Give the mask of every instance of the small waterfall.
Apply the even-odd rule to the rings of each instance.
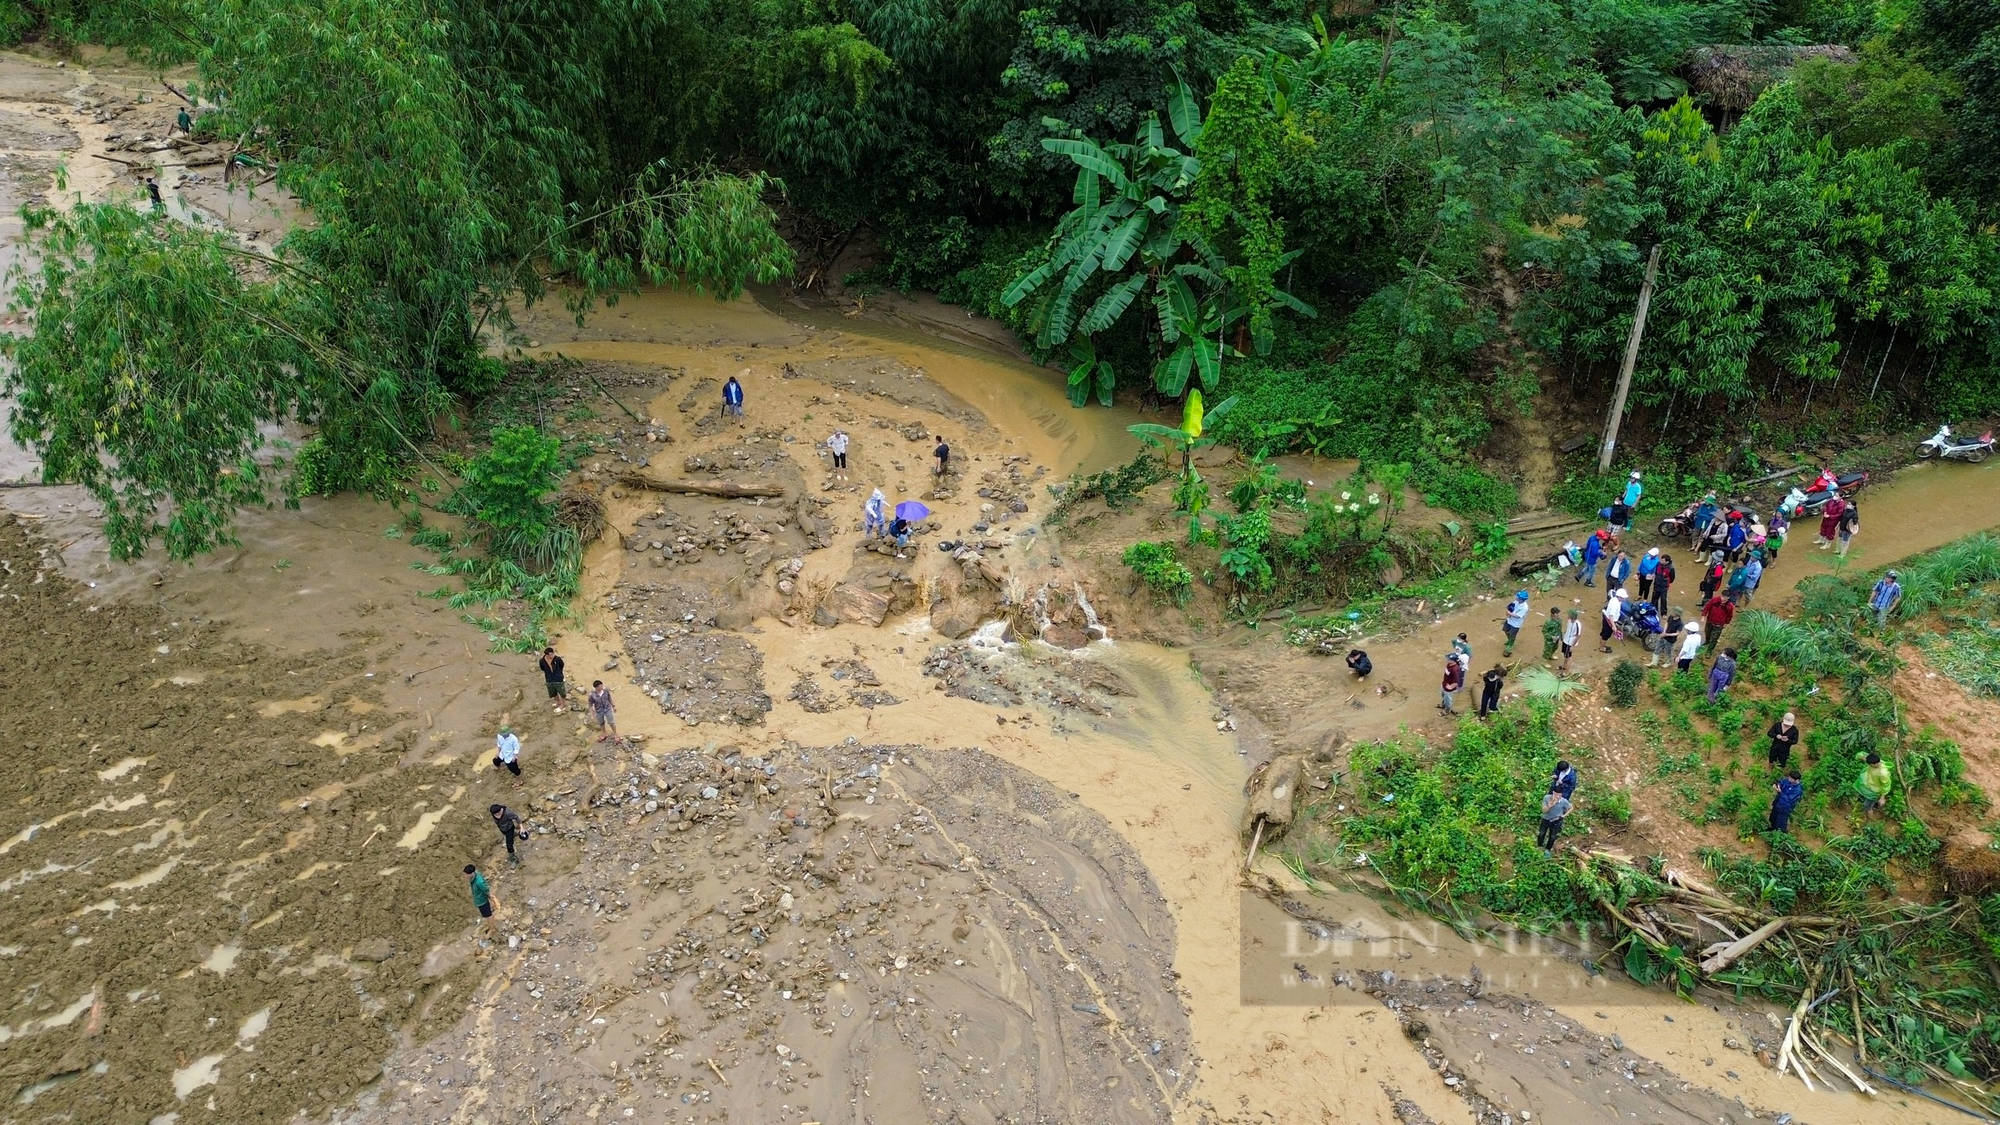
[[[1085,619],[1085,630],[1094,640],[1110,641],[1108,629],[1102,625],[1081,584],[1076,582],[1073,586],[1078,608],[1083,612]]]

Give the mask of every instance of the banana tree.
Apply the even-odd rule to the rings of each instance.
[[[1134,305],[1149,305],[1155,316],[1144,331],[1154,355],[1153,383],[1164,395],[1180,396],[1194,375],[1211,390],[1219,378],[1222,358],[1241,355],[1227,342],[1227,330],[1251,313],[1227,281],[1229,265],[1182,217],[1182,207],[1201,170],[1190,151],[1203,134],[1199,108],[1186,83],[1177,81],[1168,96],[1172,143],[1157,113],[1149,115],[1129,144],[1102,145],[1077,136],[1051,136],[1042,141],[1045,150],[1067,156],[1078,166],[1072,210],[1058,223],[1041,262],[1013,282],[1001,297],[1009,308],[1033,298],[1026,322],[1043,354],[1066,352],[1070,399],[1080,407],[1092,397],[1109,406],[1117,379],[1113,364],[1099,354],[1094,336],[1118,323]],[[1310,314],[1310,309],[1284,293],[1276,301]],[[1054,131],[1065,127],[1052,117],[1043,123]]]
[[[1240,396],[1231,396],[1204,412],[1202,392],[1197,388],[1188,391],[1184,404],[1182,425],[1177,428],[1151,423],[1140,423],[1128,427],[1128,431],[1149,445],[1177,450],[1183,459],[1182,472],[1184,477],[1195,476],[1191,459],[1193,450],[1215,444],[1216,438],[1205,436],[1214,423],[1235,408]]]

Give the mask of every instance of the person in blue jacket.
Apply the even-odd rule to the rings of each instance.
[[[1579,571],[1579,579],[1583,585],[1590,587],[1595,585],[1594,580],[1597,567],[1603,556],[1603,548],[1604,536],[1600,533],[1593,533],[1587,540],[1582,552],[1582,565]]]
[[[744,391],[736,376],[731,376],[723,387],[723,401],[725,414],[739,418],[743,416]]]
[[[1793,769],[1776,782],[1769,814],[1769,830],[1775,832],[1788,832],[1789,820],[1797,804],[1803,799],[1802,775],[1798,769]]]

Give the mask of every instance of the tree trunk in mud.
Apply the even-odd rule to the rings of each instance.
[[[625,472],[616,477],[617,482],[629,487],[654,491],[735,499],[748,498],[778,498],[785,494],[783,487],[775,485],[744,485],[725,482],[662,481],[634,472]]]

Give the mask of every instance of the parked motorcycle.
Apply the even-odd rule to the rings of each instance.
[[[1916,456],[1920,459],[1940,458],[1945,459],[1960,459],[1975,463],[1983,462],[1994,450],[1995,442],[1993,431],[1989,430],[1977,439],[1968,441],[1955,439],[1949,425],[1941,425],[1936,433],[1917,447]]]
[[[1808,488],[1793,487],[1779,506],[1779,512],[1789,520],[1797,519],[1800,515],[1810,516],[1819,514],[1831,497],[1836,486],[1840,495],[1850,499],[1866,485],[1870,474],[1863,472],[1835,475],[1829,470],[1821,472]]]
[[[1658,525],[1659,534],[1664,538],[1677,540],[1686,539],[1691,540],[1695,532],[1695,515],[1700,505],[1698,501],[1687,504],[1678,514],[1663,518]],[[1746,500],[1720,502],[1715,509],[1715,518],[1723,519],[1732,511],[1743,513],[1754,522],[1758,519],[1756,513],[1749,508]]]

